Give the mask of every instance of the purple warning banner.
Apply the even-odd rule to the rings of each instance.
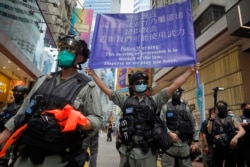
[[[197,62],[196,57],[196,51],[192,15],[191,8],[189,0],[183,0],[182,2],[151,10],[144,12],[133,14],[97,14],[95,28],[93,36],[91,51],[91,56],[89,62],[89,68],[127,68],[131,67],[144,68],[156,68],[169,67],[182,66],[194,64]]]

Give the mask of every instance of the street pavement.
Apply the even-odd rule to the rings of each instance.
[[[119,154],[116,149],[115,144],[115,138],[112,134],[112,142],[108,142],[106,141],[107,137],[107,134],[105,133],[100,132],[99,143],[99,147],[97,161],[97,167],[119,167],[119,163],[120,157],[119,159]],[[193,162],[193,167],[201,167],[203,166],[202,163],[197,162]],[[157,163],[157,167],[161,167],[160,162],[159,160]],[[86,163],[84,167],[88,167],[88,163],[87,165]]]

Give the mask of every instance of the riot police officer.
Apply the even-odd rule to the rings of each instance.
[[[195,126],[196,128],[194,116],[192,114],[189,107],[181,98],[182,92],[185,91],[181,88],[178,88],[174,93],[172,96],[171,100],[164,105],[161,110],[161,118],[166,125],[168,129],[172,132],[177,140],[173,144],[167,151],[162,154],[162,159],[161,159],[163,167],[171,167],[180,166],[191,167],[192,165],[191,163],[190,150],[195,151],[197,144],[198,138],[198,134],[194,132],[196,131]],[[191,143],[191,149],[189,145],[189,144]]]
[[[21,136],[21,147],[20,148],[22,153],[15,162],[14,167],[20,166],[31,167],[37,166],[44,167],[83,167],[85,160],[88,158],[86,150],[81,149],[83,139],[87,136],[91,136],[97,134],[103,123],[103,116],[95,83],[91,81],[88,77],[83,74],[78,72],[78,69],[81,69],[81,64],[85,63],[89,57],[90,52],[85,41],[74,35],[67,35],[59,38],[58,43],[59,52],[58,57],[58,66],[62,69],[57,72],[42,76],[39,78],[28,95],[25,99],[17,114],[8,121],[5,125],[6,129],[0,134],[0,144],[3,144],[17,128],[23,125],[27,126],[22,135]],[[79,120],[84,120],[84,122],[76,121],[70,122],[76,124],[66,131],[62,131],[62,126],[52,111],[62,111],[57,114],[66,114],[64,118],[70,118],[70,114],[74,114],[73,116]],[[66,105],[68,108],[67,113],[63,112]],[[50,111],[53,113],[47,113],[43,111]]]
[[[134,167],[138,166],[149,167],[156,167],[156,159],[157,154],[154,149],[154,144],[159,144],[160,142],[153,137],[152,133],[154,133],[153,129],[156,122],[156,115],[157,109],[161,107],[171,96],[177,88],[181,86],[188,78],[192,74],[201,67],[198,62],[196,65],[191,67],[184,73],[180,76],[168,87],[162,90],[161,92],[150,97],[145,94],[148,88],[148,75],[142,72],[138,71],[130,75],[129,80],[129,88],[132,93],[130,96],[123,95],[116,91],[111,90],[97,75],[95,72],[87,67],[85,68],[85,72],[92,76],[92,77],[96,83],[100,88],[110,99],[115,104],[121,108],[123,114],[120,120],[119,134],[121,142],[117,148],[118,148],[120,155],[120,167]],[[167,143],[161,143],[163,145]]]
[[[0,113],[0,129],[1,133],[5,128],[4,125],[10,118],[16,114],[18,110],[21,106],[24,100],[28,93],[28,89],[25,86],[21,85],[16,85],[12,90],[14,98],[14,100],[13,102],[8,104],[4,107]],[[14,158],[15,160],[14,151],[15,147],[11,147],[8,151],[4,158],[1,158],[0,161],[0,166],[12,166],[13,164]]]
[[[14,101],[11,103],[6,105],[2,110],[0,114],[0,122],[1,126],[0,130],[3,131],[4,129],[4,124],[13,116],[14,116],[22,104],[24,99],[27,95],[28,94],[28,90],[25,86],[21,85],[16,85],[12,90],[14,98]]]

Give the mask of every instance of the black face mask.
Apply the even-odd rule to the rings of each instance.
[[[22,101],[24,98],[24,94],[13,94],[14,98],[15,98],[15,102],[17,102],[17,103]]]
[[[227,115],[227,111],[228,113],[227,108],[226,106],[219,106],[217,107],[218,111],[218,117],[221,118],[225,118]]]
[[[250,118],[250,109],[244,109],[243,111],[243,115],[248,118]]]
[[[172,95],[172,103],[173,105],[177,105],[181,104],[181,99],[180,101],[182,92],[177,90],[178,91],[174,91],[176,92]]]

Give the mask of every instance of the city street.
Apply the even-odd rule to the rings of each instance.
[[[115,146],[115,138],[116,137],[112,136],[112,142],[108,142],[106,141],[107,137],[106,133],[100,133],[99,142],[99,150],[97,162],[97,167],[119,167],[119,154],[116,149]],[[202,167],[202,163],[194,162],[193,163],[193,167]],[[160,162],[159,160],[156,167],[161,167]],[[86,167],[88,167],[87,163],[85,166]]]

